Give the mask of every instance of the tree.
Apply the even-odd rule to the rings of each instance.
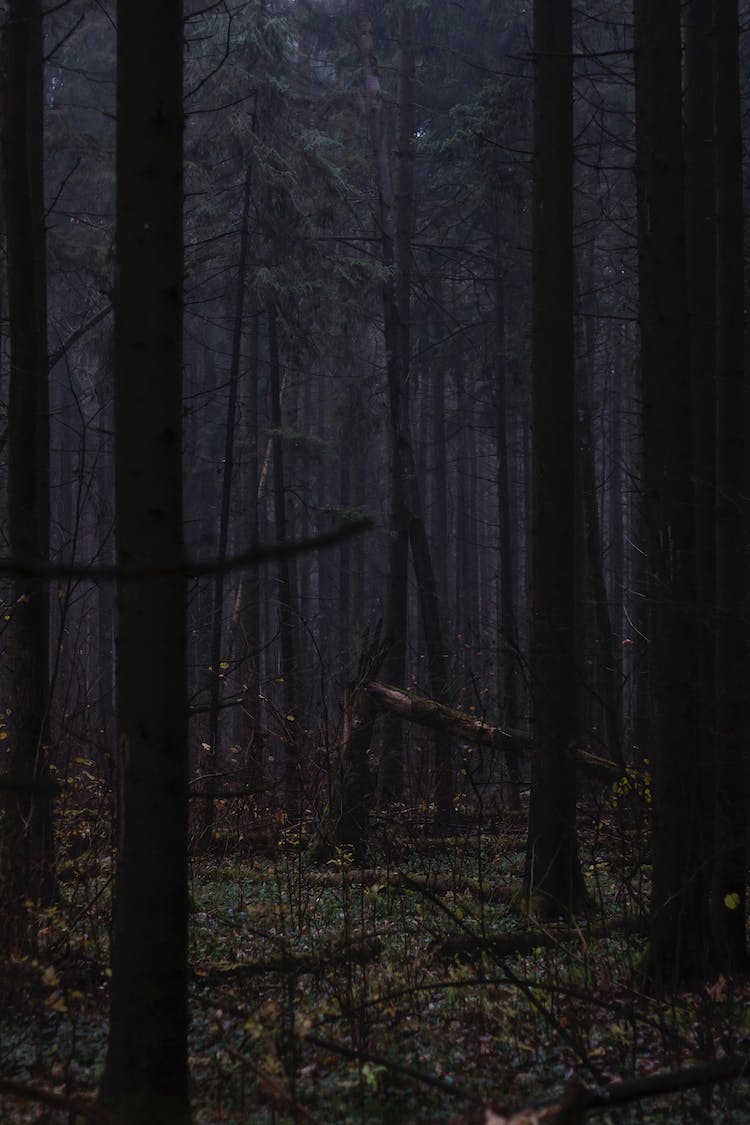
[[[182,5],[176,0],[122,0],[118,6],[116,282],[115,311],[116,543],[121,575],[116,596],[119,620],[117,706],[121,809],[112,942],[111,1014],[107,1056],[100,1092],[101,1105],[118,1113],[122,1121],[150,1125],[190,1122],[187,1049],[187,716],[185,666],[185,597],[181,458],[182,368],[183,206]]]
[[[45,219],[43,177],[43,61],[41,4],[37,1],[12,0],[3,7],[2,56],[2,167],[6,226],[11,357],[8,416],[8,516],[11,553],[20,565],[14,582],[12,692],[12,742],[6,770],[8,785],[0,828],[0,881],[5,922],[2,938],[12,943],[26,940],[24,900],[48,901],[54,892],[54,865],[50,795],[47,767],[49,732],[49,591],[43,568],[49,557],[49,404]],[[38,568],[36,576],[23,572],[24,565]]]
[[[705,745],[701,743],[694,708],[700,684],[695,595],[695,529],[690,397],[686,380],[688,334],[684,211],[674,201],[684,199],[680,5],[679,0],[664,0],[659,4],[635,0],[636,87],[636,155],[641,342],[640,347],[644,432],[644,481],[649,577],[650,742],[653,804],[653,864],[652,909],[648,970],[654,984],[671,984],[703,974],[707,965],[708,935],[704,768]]]
[[[533,306],[532,345],[533,379],[533,438],[532,657],[534,753],[524,892],[530,907],[564,913],[582,905],[585,896],[576,843],[576,773],[570,750],[576,739],[575,628],[575,506],[574,467],[575,445],[575,379],[573,333],[573,209],[572,14],[570,0],[539,0],[534,7],[534,55]]]
[[[746,696],[747,642],[746,514],[745,447],[747,381],[745,371],[744,284],[743,236],[744,220],[739,64],[739,26],[736,0],[715,0],[713,8],[715,37],[714,80],[716,259],[716,500],[716,642],[715,655],[717,802],[716,811],[716,858],[713,886],[713,936],[721,967],[735,970],[747,968],[746,918],[748,757],[747,752],[748,718]]]

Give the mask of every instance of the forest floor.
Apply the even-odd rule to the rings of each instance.
[[[639,979],[650,878],[642,834],[607,804],[580,814],[581,857],[592,903],[590,911],[575,920],[542,925],[517,917],[509,903],[523,873],[525,834],[522,816],[508,813],[490,833],[469,825],[451,837],[431,837],[415,815],[376,824],[370,868],[358,871],[342,856],[323,868],[308,868],[296,833],[231,811],[232,845],[222,858],[193,859],[191,875],[191,1063],[195,1125],[234,1123],[254,1125],[450,1122],[501,1122],[512,1112],[556,1100],[573,1077],[593,1090],[750,1051],[750,989],[722,977],[666,999],[647,995]],[[71,1098],[94,1093],[106,1046],[107,945],[112,856],[95,844],[71,860],[62,874],[63,903],[38,917],[38,954],[0,968],[0,1122],[58,1122],[74,1120],[70,1113],[2,1093],[3,1079]],[[750,1122],[750,1085],[743,1079],[590,1112],[586,1120],[609,1122]]]

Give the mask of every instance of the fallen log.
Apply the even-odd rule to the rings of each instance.
[[[750,1073],[750,1059],[746,1056],[728,1056],[681,1070],[656,1074],[612,1083],[599,1090],[591,1090],[574,1080],[569,1084],[560,1100],[524,1109],[518,1112],[498,1112],[486,1104],[479,1112],[466,1117],[452,1119],[452,1125],[582,1125],[588,1112],[608,1109],[658,1096],[701,1088],[747,1077]]]
[[[433,729],[445,730],[458,739],[483,745],[520,757],[530,757],[532,749],[532,738],[523,732],[496,727],[466,712],[450,708],[431,699],[376,681],[369,681],[363,686],[376,709],[394,713],[408,721]],[[575,743],[568,748],[579,769],[588,775],[610,783],[623,776],[623,768],[617,763],[594,754]]]
[[[317,951],[306,953],[283,952],[257,961],[208,963],[198,966],[194,970],[194,979],[201,984],[213,984],[231,979],[261,976],[269,973],[287,975],[316,974],[346,963],[363,965],[377,959],[382,954],[382,944],[378,938],[369,939],[324,947]]]

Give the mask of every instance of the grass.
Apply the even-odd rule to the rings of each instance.
[[[739,981],[706,981],[702,989],[662,999],[644,995],[639,983],[649,871],[640,833],[623,829],[616,809],[608,807],[580,816],[581,854],[593,909],[570,923],[540,924],[515,916],[509,903],[523,870],[523,826],[510,816],[496,835],[473,829],[450,839],[429,838],[415,819],[382,825],[365,878],[342,857],[323,868],[307,868],[300,842],[280,834],[275,845],[256,855],[247,825],[243,847],[221,859],[193,859],[190,935],[193,1099],[196,1125],[225,1122],[261,1125],[313,1122],[353,1125],[368,1122],[469,1122],[479,1102],[518,1109],[558,1096],[572,1076],[593,1088],[750,1049],[750,993]],[[93,1093],[106,1048],[107,942],[111,860],[104,847],[95,844],[66,867],[63,903],[36,918],[40,947],[36,958],[6,964],[0,982],[8,1001],[0,1011],[0,1077],[73,1095]],[[740,1081],[611,1110],[597,1118],[609,1122],[748,1121],[747,1083]],[[0,1121],[67,1121],[69,1115],[0,1096]],[[498,939],[521,932],[520,952],[508,953]]]

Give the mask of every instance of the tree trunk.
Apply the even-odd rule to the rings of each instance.
[[[497,505],[499,557],[498,568],[498,630],[497,653],[498,681],[498,708],[502,724],[516,726],[520,716],[519,686],[518,682],[520,657],[518,632],[514,600],[513,579],[515,564],[511,526],[511,493],[509,476],[507,399],[508,383],[505,332],[505,295],[501,269],[499,239],[495,248],[495,400],[495,445],[497,468]],[[520,772],[514,759],[508,756],[506,764],[509,779],[507,805],[515,811],[520,811]]]
[[[10,370],[8,416],[8,525],[11,556],[20,563],[47,564],[49,557],[49,404],[45,230],[43,186],[43,61],[42,16],[40,0],[12,0],[4,6],[2,53],[2,166],[6,224],[8,298],[10,326]],[[46,578],[16,575],[12,619],[12,733],[4,771],[15,783],[6,793],[0,826],[0,906],[4,915],[3,942],[26,944],[30,939],[24,900],[46,903],[56,894],[50,789],[46,787],[49,732],[49,592]]]
[[[652,916],[648,969],[653,984],[672,984],[706,973],[709,930],[705,871],[708,855],[705,835],[704,746],[700,741],[695,706],[700,667],[697,652],[694,508],[690,397],[686,385],[688,333],[684,211],[675,201],[683,200],[680,0],[636,0],[636,150],[641,349],[644,413],[645,493],[649,575],[649,643],[652,789],[654,814]]]
[[[216,786],[217,775],[221,772],[223,764],[220,744],[222,687],[224,678],[222,667],[222,645],[224,638],[224,596],[225,574],[222,567],[227,555],[234,471],[234,445],[237,422],[237,412],[249,237],[248,222],[251,182],[251,172],[249,164],[245,176],[240,234],[238,272],[230,367],[224,449],[222,482],[217,541],[216,560],[219,567],[214,577],[209,655],[209,671],[210,677],[208,743],[211,748],[214,764],[206,787],[210,793]],[[203,822],[199,844],[202,849],[209,849],[213,843],[214,798],[208,795],[205,800]]]
[[[379,212],[383,263],[387,270],[395,265],[396,281],[391,276],[383,284],[384,327],[389,404],[390,467],[390,528],[388,586],[386,600],[386,640],[391,649],[385,665],[388,676],[399,672],[404,679],[407,608],[408,549],[410,544],[419,598],[420,620],[424,632],[431,692],[440,698],[447,692],[447,669],[435,576],[423,517],[411,433],[409,390],[412,237],[414,217],[413,180],[414,84],[414,15],[407,2],[400,7],[399,50],[398,186],[394,200],[384,114],[373,37],[370,0],[359,0],[360,40],[371,138],[379,196]],[[439,736],[435,748],[434,792],[438,820],[444,821],[452,813],[452,781],[450,747]],[[381,796],[397,796],[402,785],[400,747],[389,726],[383,752]]]
[[[747,409],[747,382],[744,365],[743,180],[738,51],[739,34],[737,0],[714,0],[715,51],[716,219],[716,383],[717,393],[716,434],[716,734],[717,756],[716,859],[713,890],[714,939],[721,967],[727,972],[747,969],[746,920],[748,762],[747,758],[747,604],[745,440]]]
[[[279,558],[277,566],[278,598],[278,621],[280,648],[279,674],[283,684],[281,690],[285,746],[285,807],[290,820],[296,820],[300,814],[301,779],[300,774],[300,747],[299,738],[301,694],[299,684],[299,663],[296,632],[299,618],[296,570],[294,557],[286,555]],[[272,460],[273,464],[273,500],[276,543],[283,544],[288,538],[287,501],[281,396],[281,366],[278,340],[276,308],[271,305],[268,310],[269,373],[271,403],[271,424],[274,431]]]
[[[184,571],[181,444],[182,395],[183,175],[182,5],[171,0],[121,0],[118,9],[115,391],[116,544],[122,575],[118,581],[118,741],[121,775],[121,812],[112,942],[111,1010],[107,1057],[99,1095],[101,1105],[131,1125],[187,1125],[190,1120],[187,1055],[188,785],[186,669],[186,584]]]
[[[536,4],[534,14],[535,84],[534,88],[533,279],[533,440],[532,661],[534,749],[527,857],[523,895],[530,909],[559,913],[573,911],[586,900],[576,843],[576,770],[566,750],[576,738],[575,627],[575,393],[573,327],[573,238],[572,167],[573,153],[571,0],[559,0],[554,4]]]
[[[371,698],[374,706],[431,729],[444,730],[454,738],[493,748],[518,757],[528,757],[534,750],[533,739],[521,732],[494,726],[468,713],[450,708],[436,701],[375,681],[368,681],[363,688]],[[624,775],[620,764],[600,757],[574,744],[565,748],[566,758],[589,775],[611,783]]]

